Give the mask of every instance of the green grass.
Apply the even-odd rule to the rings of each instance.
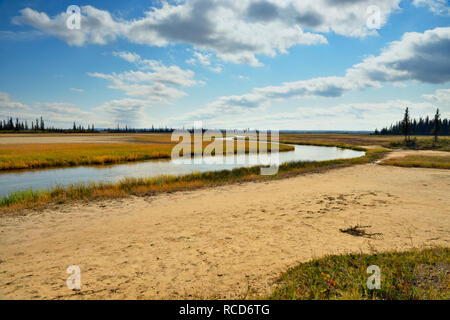
[[[439,138],[435,143],[433,138],[418,138],[414,137],[409,141],[405,141],[404,139],[391,142],[382,145],[385,147],[390,148],[397,149],[401,148],[401,149],[424,150],[450,151],[450,138],[444,137]]]
[[[450,248],[435,248],[420,250],[416,249],[408,252],[390,252],[375,254],[352,254],[328,256],[324,258],[301,264],[288,270],[279,277],[276,288],[268,299],[291,299],[306,300],[310,299],[329,300],[355,299],[362,300],[371,299],[404,300],[450,299]],[[367,268],[372,265],[379,266],[381,273],[381,288],[377,290],[368,290],[367,285],[368,276]]]
[[[226,170],[214,172],[196,173],[179,176],[164,176],[151,178],[127,179],[117,183],[92,183],[88,185],[72,185],[65,188],[59,187],[49,190],[32,191],[13,193],[0,199],[0,211],[7,212],[25,208],[35,208],[57,203],[62,203],[77,200],[87,200],[124,197],[130,195],[144,196],[164,192],[170,192],[182,190],[189,190],[197,188],[220,185],[241,181],[277,179],[309,172],[319,172],[330,169],[371,162],[381,158],[387,150],[380,149],[378,150],[368,150],[365,156],[351,159],[342,159],[316,162],[312,161],[287,163],[280,166],[278,174],[271,176],[260,176],[260,167],[236,168],[232,170]]]

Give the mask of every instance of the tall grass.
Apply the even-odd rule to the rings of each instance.
[[[368,150],[365,156],[351,159],[341,159],[317,162],[311,161],[305,161],[282,164],[279,168],[278,174],[271,176],[264,176],[260,175],[261,166],[236,168],[232,170],[225,170],[174,176],[170,175],[148,178],[128,178],[116,183],[96,183],[73,185],[66,187],[56,187],[50,190],[21,192],[12,194],[0,200],[0,207],[2,211],[8,211],[25,208],[39,207],[54,203],[63,203],[68,201],[101,199],[123,197],[129,195],[152,195],[157,193],[192,189],[242,181],[276,179],[309,172],[319,172],[330,169],[371,162],[380,158],[386,150]]]
[[[34,169],[56,167],[70,167],[84,165],[104,165],[158,159],[169,159],[173,148],[175,144],[159,143],[155,140],[151,140],[151,143],[143,143],[151,137],[137,137],[141,144],[133,143],[121,144],[117,143],[105,144],[90,144],[86,143],[68,144],[28,144],[0,145],[0,170],[11,170]],[[280,152],[289,151],[294,148],[290,146],[280,145]],[[247,141],[244,152],[249,153],[249,145]],[[237,151],[237,145],[235,144],[235,154]],[[270,143],[267,150],[271,150]],[[224,146],[224,153],[227,151]],[[207,143],[202,146],[205,148]],[[193,145],[191,154],[193,154]],[[167,139],[164,135],[162,138]]]

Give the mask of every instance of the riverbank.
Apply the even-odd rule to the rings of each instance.
[[[144,196],[153,195],[164,192],[170,192],[195,189],[248,181],[273,180],[310,172],[318,172],[335,168],[371,162],[381,158],[385,153],[386,149],[375,149],[366,151],[365,156],[357,158],[322,161],[304,161],[287,163],[280,165],[277,174],[268,176],[261,175],[261,170],[260,166],[236,168],[232,170],[215,171],[176,176],[162,176],[150,178],[128,178],[116,183],[95,183],[70,185],[66,187],[58,187],[48,190],[30,190],[14,192],[7,196],[0,198],[0,213],[6,213],[28,208],[40,208],[57,203],[64,203],[79,200],[95,200],[111,198],[121,198],[132,195]]]
[[[427,247],[450,247],[449,192],[450,171],[435,169],[412,169],[378,165],[370,163],[305,175],[292,176],[288,179],[239,183],[173,193],[163,193],[150,197],[145,196],[95,201],[80,201],[29,212],[25,215],[11,214],[2,217],[0,239],[2,248],[0,268],[0,295],[5,298],[46,299],[105,299],[248,298],[267,295],[276,285],[275,280],[288,268],[328,254],[369,253]],[[79,265],[82,275],[81,291],[73,292],[66,288],[66,268],[71,265]],[[357,225],[367,226],[366,233],[381,234],[374,237],[361,237],[339,231]]]

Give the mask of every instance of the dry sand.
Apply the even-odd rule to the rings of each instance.
[[[8,216],[0,219],[0,294],[3,298],[68,299],[242,298],[256,294],[266,294],[273,286],[274,279],[289,266],[328,254],[352,252],[371,252],[395,249],[406,250],[412,247],[450,246],[450,170],[400,168],[368,164],[269,182],[248,183],[149,197],[70,205],[24,216]],[[66,288],[66,267],[77,264],[81,269],[81,292],[73,292]],[[355,224],[369,225],[368,232],[383,233],[381,237],[374,239],[361,238],[342,233],[338,230]]]

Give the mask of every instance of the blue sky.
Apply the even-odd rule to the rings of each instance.
[[[42,114],[48,123],[69,128],[74,120],[82,124],[95,123],[96,127],[114,127],[118,124],[135,127],[166,126],[192,126],[194,121],[202,121],[205,127],[224,128],[256,128],[318,130],[372,130],[386,125],[402,117],[402,109],[409,106],[413,116],[432,115],[438,106],[443,116],[450,117],[450,12],[448,0],[387,0],[373,1],[363,0],[339,2],[328,0],[250,0],[122,1],[4,1],[0,3],[0,118],[11,116],[30,120]],[[69,29],[65,22],[71,18],[65,11],[72,4],[80,7],[80,29]]]

